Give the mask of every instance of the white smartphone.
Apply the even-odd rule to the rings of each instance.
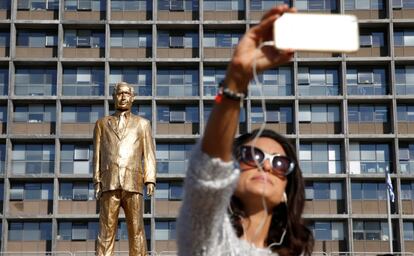
[[[359,35],[358,22],[357,18],[353,15],[325,14],[312,14],[290,13],[284,13],[280,18],[275,21],[274,26],[274,41],[276,49],[290,49],[298,51],[327,52],[342,52],[347,53],[359,50]]]

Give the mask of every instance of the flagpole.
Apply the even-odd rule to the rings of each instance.
[[[389,243],[390,253],[393,253],[393,235],[391,217],[391,208],[390,197],[390,193],[388,188],[386,188],[387,202],[387,216],[388,220],[389,238]],[[387,177],[389,174],[387,170],[385,170],[386,174],[386,182],[387,184],[388,177]]]

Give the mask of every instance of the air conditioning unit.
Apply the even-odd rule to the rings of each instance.
[[[73,201],[87,201],[88,199],[88,195],[86,194],[75,194],[73,197]]]
[[[170,122],[173,123],[184,123],[185,121],[185,112],[183,111],[171,111],[170,114]]]
[[[170,3],[170,11],[184,11],[184,1],[182,0],[171,0]]]

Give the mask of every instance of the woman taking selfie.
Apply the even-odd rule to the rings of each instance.
[[[247,31],[237,47],[227,69],[226,78],[222,84],[202,139],[196,146],[191,157],[184,188],[184,198],[177,224],[177,232],[178,253],[185,256],[208,255],[214,256],[225,255],[310,255],[313,247],[313,236],[304,224],[301,216],[304,206],[304,184],[294,149],[285,137],[266,129],[256,140],[257,131],[242,135],[234,141],[240,113],[240,102],[247,93],[249,83],[253,76],[253,62],[256,57],[256,67],[258,72],[287,63],[294,56],[292,51],[283,52],[271,47],[265,47],[257,50],[260,43],[272,40],[272,23],[285,12],[294,12],[295,10],[284,5],[274,8],[265,14],[259,24]]]

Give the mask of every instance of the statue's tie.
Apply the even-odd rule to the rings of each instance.
[[[126,122],[125,117],[125,113],[121,113],[119,117],[118,126],[118,131],[122,133],[125,128]]]

